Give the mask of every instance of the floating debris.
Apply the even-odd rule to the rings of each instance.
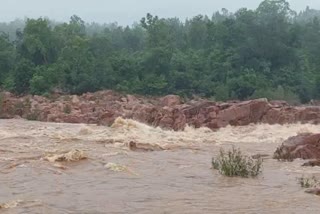
[[[130,142],[129,142],[128,146],[131,151],[163,151],[164,149],[164,148],[157,144],[140,143],[137,143],[132,141]]]
[[[57,168],[64,170],[67,170],[69,168],[61,164],[57,163],[53,165],[56,169]]]
[[[120,164],[111,163],[107,163],[105,166],[106,168],[110,170],[115,172],[119,172],[128,171],[128,168],[126,166],[118,165]]]
[[[104,156],[108,157],[113,156],[124,155],[128,155],[128,152],[124,151],[119,151],[121,152],[116,152],[104,154],[101,156],[105,157]]]
[[[40,206],[43,203],[39,200],[32,200],[28,201],[22,200],[14,200],[12,201],[0,204],[0,210],[3,209],[10,209],[15,208],[19,206],[28,207]]]
[[[23,202],[20,200],[15,200],[17,201],[12,201],[5,203],[0,204],[0,209],[8,209],[17,207],[17,206],[21,203]]]
[[[127,173],[137,176],[139,175],[128,168],[128,167],[114,163],[108,162],[110,163],[105,164],[105,168],[106,168],[111,171],[118,172],[129,172]]]
[[[83,160],[88,158],[84,152],[76,149],[69,152],[61,154],[57,154],[49,155],[43,158],[46,160],[53,163],[56,162],[73,162]]]
[[[160,145],[156,143],[143,143],[131,141],[127,144],[129,150],[137,152],[146,152],[159,151],[163,151],[181,149],[199,150],[201,149],[190,145],[168,144],[166,143],[161,145]]]

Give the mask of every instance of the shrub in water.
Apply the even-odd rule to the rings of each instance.
[[[310,178],[303,177],[299,178],[298,177],[298,182],[302,188],[311,188],[318,187],[320,183],[318,179],[314,176]]]
[[[231,177],[239,176],[242,177],[254,177],[258,176],[261,172],[262,164],[262,159],[260,158],[255,160],[250,157],[243,155],[241,151],[239,149],[231,148],[233,149],[226,152],[222,149],[221,148],[220,153],[217,158],[213,158],[212,161],[213,168],[217,170],[223,175]]]

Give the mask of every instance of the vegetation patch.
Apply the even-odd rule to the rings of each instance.
[[[319,187],[320,181],[314,176],[310,177],[303,177],[297,178],[298,182],[302,188],[314,188]]]
[[[214,169],[219,170],[220,174],[231,177],[255,177],[259,175],[262,171],[262,166],[263,160],[260,158],[256,159],[252,159],[251,157],[245,155],[244,156],[240,150],[233,147],[232,149],[228,151],[223,151],[225,150],[221,149],[219,154],[216,158],[212,158],[212,164]]]

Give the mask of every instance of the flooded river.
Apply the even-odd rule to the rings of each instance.
[[[91,125],[45,123],[19,120],[0,120],[0,203],[4,208],[0,209],[0,213],[43,213],[47,214],[66,213],[162,213],[241,213],[245,214],[262,213],[320,213],[320,197],[306,194],[296,181],[299,176],[320,176],[320,168],[301,168],[302,160],[289,163],[278,162],[270,158],[278,145],[287,138],[301,132],[319,132],[320,126],[310,125],[252,125],[244,127],[228,127],[215,132],[205,128],[198,129],[188,128],[182,132],[165,131],[159,128],[153,128],[131,120],[118,120],[113,127],[107,127]],[[227,178],[211,169],[211,158],[218,153],[220,148],[231,148],[233,144],[248,155],[261,154],[271,155],[264,160],[262,173],[257,179]],[[69,152],[73,150],[83,151],[89,159],[68,163],[46,161],[47,156]],[[127,144],[131,141],[151,146],[156,145],[164,151],[130,151]]]

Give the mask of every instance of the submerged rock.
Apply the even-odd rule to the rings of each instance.
[[[306,193],[311,194],[318,195],[319,197],[320,193],[320,188],[315,188],[313,189],[309,189],[305,191]]]
[[[262,159],[260,158],[264,159],[262,158],[267,158],[271,155],[265,154],[258,154],[250,156],[254,159]]]
[[[286,160],[293,160],[298,158],[305,159],[320,159],[320,134],[303,133],[293,137],[288,138],[286,141],[284,141],[282,145],[275,151],[274,156],[275,159]]]
[[[302,165],[303,166],[309,166],[313,167],[316,166],[320,166],[320,159],[318,160],[312,160],[307,162]]]

